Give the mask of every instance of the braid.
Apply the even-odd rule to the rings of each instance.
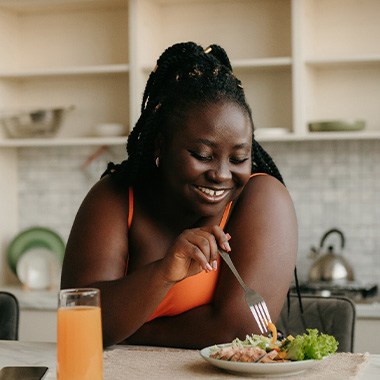
[[[243,88],[239,79],[234,76],[229,58],[223,48],[214,44],[205,49],[193,42],[176,43],[164,51],[159,58],[155,67],[149,77],[143,94],[140,117],[128,138],[127,147],[128,158],[119,165],[110,165],[104,174],[110,174],[121,183],[126,186],[134,185],[151,177],[156,171],[154,160],[155,141],[159,132],[167,136],[171,126],[178,126],[192,107],[220,101],[233,102],[248,114],[253,129],[252,112],[246,100]],[[253,138],[252,151],[252,173],[261,171],[274,176],[283,182],[281,175],[269,154],[261,147],[252,134]]]
[[[264,172],[271,175],[275,177],[279,180],[284,184],[284,181],[278,169],[270,155],[266,152],[262,146],[253,138],[252,161],[252,173],[260,172]]]
[[[217,59],[224,65],[232,72],[232,67],[229,59],[224,49],[217,45],[213,44],[211,45],[210,45],[208,49],[210,49],[210,54],[214,56]]]

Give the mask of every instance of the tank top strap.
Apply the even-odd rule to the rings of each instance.
[[[133,189],[134,188],[130,187],[128,189],[128,217],[127,222],[128,228],[129,230],[132,224],[134,208],[134,196]]]
[[[221,229],[224,229],[225,225],[226,225],[232,205],[232,201],[230,201],[227,205],[225,209],[221,220],[219,224],[219,227],[221,227]]]

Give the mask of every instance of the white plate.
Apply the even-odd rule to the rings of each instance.
[[[20,281],[30,289],[45,289],[57,285],[57,281],[60,276],[60,264],[54,252],[46,248],[41,247],[39,248],[32,248],[25,252],[18,261],[16,269],[17,275]]]
[[[309,360],[289,362],[273,363],[256,363],[234,362],[211,358],[210,353],[211,348],[215,346],[205,348],[200,351],[200,355],[208,362],[214,366],[225,370],[232,373],[236,373],[254,376],[267,377],[282,377],[295,375],[313,367],[319,361],[315,360]],[[226,347],[231,345],[229,344],[225,344],[217,346],[221,347]]]

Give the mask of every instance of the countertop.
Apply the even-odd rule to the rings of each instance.
[[[199,379],[231,379],[231,374],[213,366],[202,358],[198,350],[190,350],[156,347],[122,346],[114,346],[104,351],[103,359],[104,365],[104,379],[122,379],[127,375],[129,379]],[[315,362],[301,377],[296,375],[288,378],[297,378],[319,379],[323,378],[342,379],[363,379],[368,380],[379,379],[380,369],[380,355],[339,353],[324,360]],[[49,367],[46,380],[56,380],[56,344],[50,343],[0,341],[0,367],[20,365],[42,365]],[[242,373],[234,373],[234,379],[247,379],[247,372]]]
[[[58,305],[58,290],[31,290],[25,289],[19,286],[1,286],[0,290],[9,292],[16,296],[18,300],[21,310],[26,310],[53,311],[57,309]]]

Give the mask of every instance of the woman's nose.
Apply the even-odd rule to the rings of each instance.
[[[214,164],[213,168],[212,168],[207,172],[209,179],[215,182],[223,182],[223,181],[231,179],[232,176],[230,168],[228,163],[224,162],[218,162]]]

